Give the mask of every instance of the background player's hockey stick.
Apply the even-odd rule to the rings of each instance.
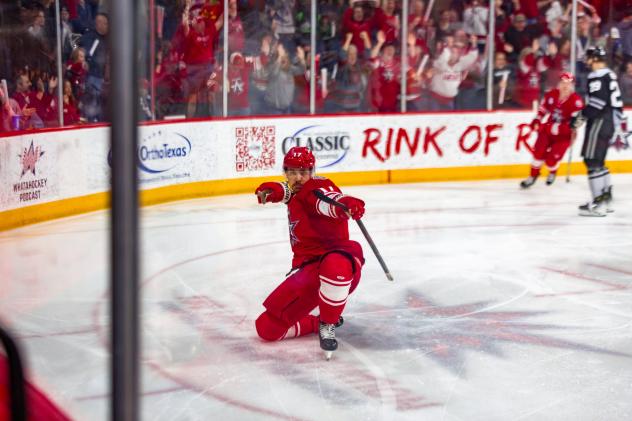
[[[381,255],[372,239],[361,220],[357,219],[356,221],[359,227],[366,239],[374,253],[384,272],[388,280],[393,281],[394,279],[384,261]],[[337,201],[326,196],[322,191],[318,190],[313,190],[313,193],[321,200],[332,205],[340,208],[346,212],[349,216],[349,209],[343,204]]]
[[[572,141],[570,146],[568,150],[568,159],[566,175],[566,181],[567,183],[570,182],[571,167],[572,155],[573,149],[573,145],[574,141]]]

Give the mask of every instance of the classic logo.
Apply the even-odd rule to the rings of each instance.
[[[275,126],[253,126],[251,127],[238,127],[235,129],[236,143],[236,171],[240,172],[247,171],[265,170],[273,168],[275,164]]]
[[[147,173],[154,174],[164,173],[174,168],[184,161],[188,160],[191,153],[191,143],[188,138],[181,134],[173,132],[165,132],[158,130],[142,138],[139,143],[138,152],[138,165],[141,170]]]
[[[309,148],[314,154],[317,160],[317,167],[321,169],[333,166],[342,161],[346,156],[349,150],[350,144],[350,134],[345,131],[337,129],[327,129],[326,127],[318,125],[313,125],[302,128],[292,135],[284,138],[282,142],[282,150],[284,155],[291,147],[297,146]]]
[[[42,150],[41,146],[34,146],[34,142],[32,140],[29,148],[24,148],[23,154],[19,155],[21,161],[22,167],[21,178],[28,172],[30,172],[34,175],[36,175],[36,164],[41,156],[44,155],[44,151]]]

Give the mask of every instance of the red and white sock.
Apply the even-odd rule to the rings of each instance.
[[[318,317],[313,315],[308,315],[303,318],[290,327],[286,332],[279,340],[286,339],[294,338],[302,336],[313,333],[318,331],[319,321]]]
[[[319,277],[320,281],[319,298],[320,320],[331,325],[337,323],[344,309],[346,303],[353,278],[353,269],[350,260],[346,257],[337,253],[333,253],[326,256],[320,266]]]

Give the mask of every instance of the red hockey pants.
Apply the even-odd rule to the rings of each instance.
[[[352,261],[348,255],[332,251],[319,261],[306,265],[285,279],[266,299],[263,304],[266,309],[256,321],[256,329],[261,338],[268,341],[273,341],[306,335],[318,331],[319,317],[323,322],[332,324],[336,323],[341,315],[347,300],[348,295],[354,291],[360,281],[361,273],[361,265],[358,260]],[[315,316],[308,314],[318,306],[320,311],[320,316]]]

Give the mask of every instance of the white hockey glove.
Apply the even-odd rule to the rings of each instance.
[[[619,117],[618,125],[615,121],[615,132],[609,144],[614,147],[617,151],[628,149],[629,145],[628,137],[632,135],[632,132],[628,131],[627,117],[626,117],[621,114],[617,116]]]

